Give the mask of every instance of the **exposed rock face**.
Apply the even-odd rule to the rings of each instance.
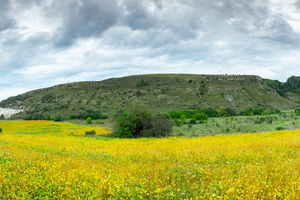
[[[0,115],[4,114],[3,115],[6,117],[4,118],[8,118],[17,113],[24,111],[25,110],[19,109],[4,108],[2,108],[0,106]]]

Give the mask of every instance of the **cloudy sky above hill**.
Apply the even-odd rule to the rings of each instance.
[[[248,74],[259,75],[264,78],[278,79],[284,82],[289,76],[299,75],[300,51],[300,0],[154,0],[4,0],[0,0],[0,100],[31,90],[74,81],[101,80],[112,77],[119,77],[138,74],[159,73],[228,74]]]

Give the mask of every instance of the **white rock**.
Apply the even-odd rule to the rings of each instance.
[[[4,114],[3,115],[6,117],[4,118],[8,118],[17,113],[24,111],[25,110],[19,109],[4,108],[2,108],[0,106],[0,115]]]

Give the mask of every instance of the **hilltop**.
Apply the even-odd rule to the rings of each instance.
[[[112,78],[101,81],[92,81],[68,83],[42,89],[32,91],[13,97],[8,98],[0,103],[0,107],[7,108],[21,108],[29,111],[46,115],[52,115],[59,113],[68,116],[88,107],[94,108],[98,108],[103,112],[111,116],[121,109],[126,109],[138,104],[149,109],[154,112],[189,109],[195,109],[209,107],[217,109],[221,106],[234,108],[237,111],[251,107],[261,107],[265,109],[287,109],[298,108],[300,104],[300,95],[296,93],[290,93],[286,90],[283,96],[278,93],[280,88],[286,88],[278,81],[271,80],[252,75],[203,75],[181,74],[152,74],[150,75],[138,75],[119,78]],[[22,114],[17,114],[13,116],[22,116]]]

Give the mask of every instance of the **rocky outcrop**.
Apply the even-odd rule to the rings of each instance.
[[[0,115],[4,114],[3,115],[6,117],[4,118],[8,118],[15,114],[25,111],[22,109],[17,109],[5,108],[1,108],[0,106]]]

